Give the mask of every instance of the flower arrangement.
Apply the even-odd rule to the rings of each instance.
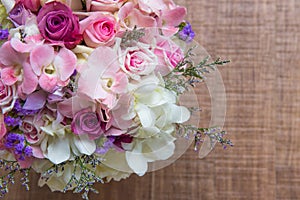
[[[196,148],[202,141],[205,136],[226,146],[232,144],[230,140],[222,138],[226,133],[216,128],[203,129],[186,123],[191,117],[192,109],[179,104],[179,97],[196,83],[202,81],[206,74],[217,66],[229,62],[218,59],[210,64],[208,58],[197,64],[193,62],[193,48],[187,48],[195,36],[190,24],[184,20],[186,8],[177,5],[171,0],[58,0],[54,1],[40,0],[2,0],[0,6],[1,39],[0,56],[0,106],[1,110],[0,121],[0,166],[8,172],[0,178],[0,188],[2,196],[8,192],[8,184],[14,182],[14,173],[21,172],[24,176],[21,183],[28,189],[28,174],[30,169],[41,174],[39,186],[48,185],[51,190],[65,192],[69,190],[82,194],[83,199],[88,199],[88,191],[95,191],[92,186],[96,182],[103,182],[125,178],[134,173],[142,175],[147,172],[149,163],[170,158],[174,153],[176,137],[194,137]]]

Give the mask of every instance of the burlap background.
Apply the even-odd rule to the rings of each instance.
[[[220,146],[204,160],[197,159],[197,155],[190,149],[184,156],[168,167],[140,178],[135,176],[123,181],[97,186],[101,193],[100,196],[91,195],[91,199],[119,200],[174,200],[255,199],[300,199],[300,77],[300,55],[300,0],[176,0],[182,5],[187,6],[189,11],[188,20],[192,23],[197,35],[196,40],[203,45],[214,58],[221,56],[232,60],[231,64],[221,69],[227,93],[227,114],[225,127],[235,144],[234,148],[223,151]],[[5,199],[16,200],[36,200],[40,199],[55,200],[63,200],[80,199],[80,195],[51,193],[47,187],[41,188],[36,187],[37,175],[32,175],[31,192],[26,192],[18,185],[12,187],[10,192]],[[201,125],[205,126],[208,122],[210,104],[205,85],[201,85],[198,90],[200,104],[203,109]]]

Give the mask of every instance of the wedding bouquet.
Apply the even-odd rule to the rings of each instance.
[[[8,192],[8,183],[13,183],[15,172],[21,172],[24,176],[21,180],[28,190],[28,171],[33,170],[41,175],[38,185],[48,185],[51,190],[64,192],[71,190],[77,193],[83,192],[82,198],[88,199],[88,191],[95,191],[92,186],[96,182],[104,182],[123,179],[134,173],[142,175],[147,172],[149,163],[168,159],[173,155],[176,148],[175,142],[178,137],[191,137],[195,139],[195,146],[199,145],[205,136],[224,145],[232,145],[230,140],[223,139],[224,132],[216,128],[206,129],[186,124],[190,118],[193,108],[181,105],[179,99],[194,84],[203,80],[205,74],[216,66],[228,63],[219,59],[211,63],[206,59],[199,63],[193,63],[193,48],[188,48],[195,35],[189,23],[184,20],[187,8],[176,5],[172,0],[59,0],[55,1],[39,0],[2,0],[0,6],[0,37],[1,41],[0,54],[0,106],[2,111],[0,117],[0,165],[7,173],[0,178],[0,188],[2,196]]]

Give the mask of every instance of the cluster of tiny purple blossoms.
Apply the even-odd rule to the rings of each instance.
[[[178,33],[179,38],[189,43],[190,42],[194,39],[195,35],[195,34],[190,23],[186,22],[183,23],[184,25]]]
[[[12,110],[9,114],[4,117],[4,122],[6,125],[11,131],[6,134],[4,138],[4,146],[8,149],[14,152],[14,153],[17,157],[18,160],[23,161],[27,158],[30,158],[32,155],[32,149],[29,143],[27,142],[23,133],[19,131],[18,133],[12,131],[17,130],[19,130],[19,126],[23,125],[22,124],[22,118],[27,117],[25,116],[33,115],[37,114],[39,110],[30,110],[22,108],[22,107],[21,103],[19,99],[17,99]]]

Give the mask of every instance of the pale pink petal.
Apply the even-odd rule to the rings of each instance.
[[[128,28],[132,28],[136,26],[139,27],[156,27],[156,20],[148,15],[144,15],[141,11],[135,8],[133,3],[129,2],[122,6],[118,14],[121,22],[123,25],[124,26]]]
[[[73,74],[76,67],[76,61],[77,63],[76,55],[71,51],[65,48],[61,48],[59,52],[54,59],[53,65],[58,72],[58,75],[61,81],[65,81]]]
[[[27,53],[31,51],[36,45],[37,44],[32,44],[34,43],[30,44],[24,43],[18,39],[16,38],[12,38],[10,42],[11,42],[11,44],[12,48],[18,52],[23,53]]]
[[[114,128],[110,128],[109,130],[105,132],[105,135],[108,136],[119,136],[125,133],[125,131],[123,130],[118,129]]]
[[[106,82],[102,80],[104,73],[112,73],[116,72],[120,68],[117,62],[117,56],[116,52],[112,49],[108,47],[100,47],[95,49],[91,55],[88,60],[88,67],[81,71],[81,76],[78,83],[78,90],[79,92],[88,96],[93,99],[103,99],[107,97],[108,93],[107,91],[103,89],[103,86]]]
[[[128,84],[128,79],[126,75],[126,74],[121,71],[117,73],[116,73],[114,77],[114,81],[112,86],[111,89],[113,91],[116,93],[124,93],[126,91]]]
[[[10,41],[6,41],[0,48],[0,61],[2,64],[7,66],[20,65],[26,60],[27,56],[24,54],[16,52],[11,46]]]
[[[20,87],[25,94],[30,94],[35,91],[38,85],[38,79],[37,77],[32,70],[31,65],[30,67],[29,63],[24,63],[23,68],[23,81]]]
[[[81,110],[88,108],[91,108],[92,112],[96,110],[96,103],[93,101],[85,97],[74,96],[74,97],[67,99],[62,102],[58,103],[58,111],[64,116],[69,118],[73,118],[74,114],[80,111]]]
[[[53,89],[54,91],[56,84],[57,86],[57,77],[55,76],[48,76],[44,74],[42,74],[39,79],[39,84],[41,88],[48,92],[53,92]]]
[[[116,71],[120,68],[117,63],[117,54],[112,48],[106,47],[99,47],[93,51],[88,60],[88,65],[91,70],[96,70],[99,75],[106,71],[108,68],[109,70],[110,71]]]
[[[163,35],[167,37],[170,37],[174,35],[178,32],[179,28],[178,28],[174,26],[169,26],[167,27],[163,27],[162,30]]]
[[[45,158],[41,149],[40,148],[40,147],[35,146],[31,146],[34,158],[35,157],[41,159]]]
[[[128,17],[130,22],[130,26],[128,27],[135,27],[133,26],[142,27],[156,27],[157,25],[156,21],[153,17],[147,16],[141,13],[138,9],[134,9],[130,14]]]
[[[30,62],[33,70],[36,75],[40,76],[42,71],[42,67],[46,67],[52,63],[54,56],[54,48],[49,45],[39,45],[32,50],[30,54]]]
[[[164,23],[163,25],[173,26],[177,26],[178,25],[183,21],[186,14],[186,8],[184,7],[177,7],[171,10],[163,10],[161,18],[162,18]]]
[[[9,85],[10,86],[16,83],[18,79],[18,78],[15,74],[15,69],[12,67],[6,67],[1,70],[1,77],[2,81],[5,85]]]
[[[103,99],[102,104],[106,105],[109,109],[111,109],[116,105],[117,99],[115,94],[108,93],[106,97]]]

